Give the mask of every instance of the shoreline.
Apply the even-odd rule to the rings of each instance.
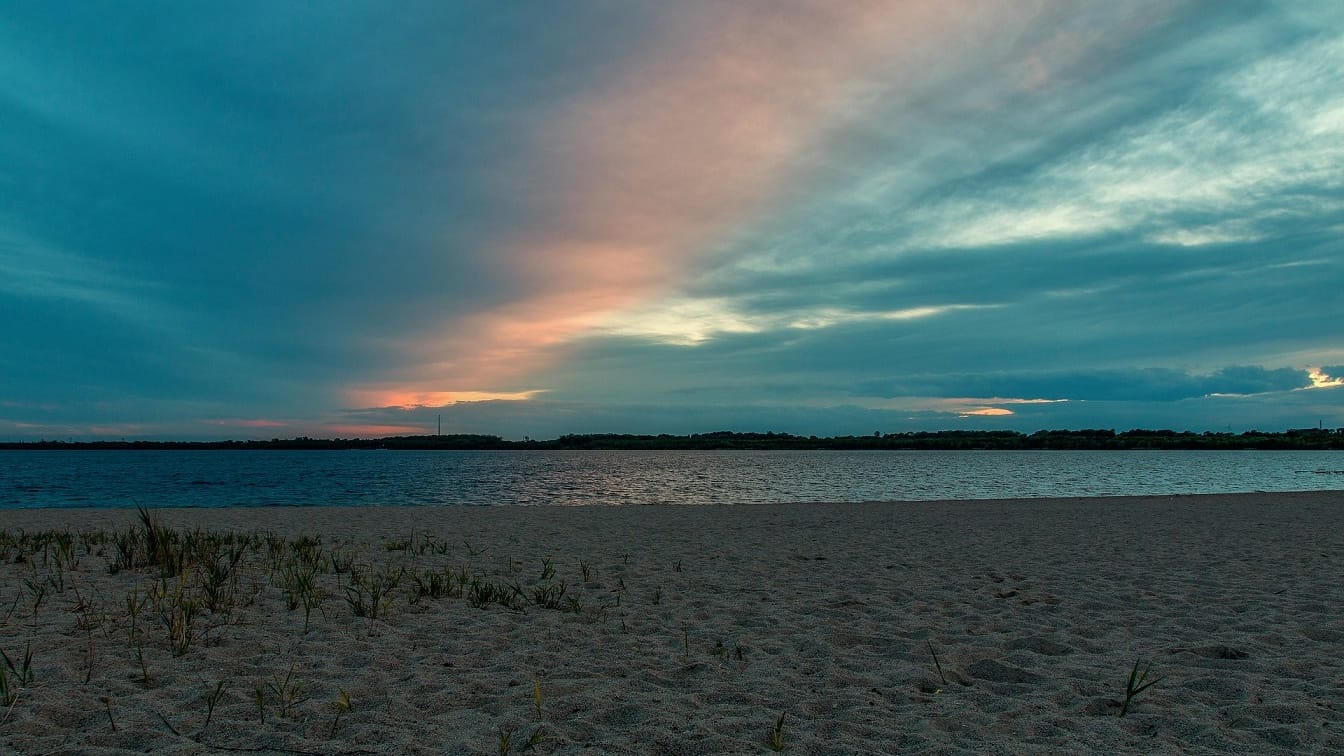
[[[30,643],[33,675],[0,725],[0,743],[23,754],[54,751],[207,753],[231,749],[396,753],[499,753],[501,731],[513,730],[512,753],[540,732],[539,753],[762,753],[781,711],[784,752],[1284,752],[1344,749],[1344,665],[1336,653],[1343,643],[1344,491],[1281,493],[813,504],[539,507],[291,507],[164,509],[155,513],[167,528],[271,532],[293,547],[306,534],[370,570],[403,570],[383,617],[356,617],[348,597],[349,573],[316,573],[323,596],[304,633],[304,609],[287,609],[283,577],[262,546],[242,559],[241,601],[224,622],[207,610],[195,618],[202,636],[177,656],[166,621],[146,605],[133,633],[125,598],[161,582],[155,566],[108,573],[108,554],[74,545],[79,564],[57,571],[36,551],[16,565],[12,546],[0,568],[3,649],[16,663]],[[4,533],[136,527],[134,509],[25,509],[0,512]],[[411,600],[410,569],[421,578],[447,571],[522,588],[526,605],[475,604],[465,595]],[[1115,716],[1136,657],[1165,679],[1134,698],[1125,717]],[[299,690],[284,716],[277,714],[286,675]],[[547,607],[532,598],[564,582],[564,598]],[[226,681],[206,727],[208,688]],[[32,585],[47,581],[45,600],[30,612]],[[199,575],[168,579],[196,591]]]
[[[401,511],[420,512],[464,510],[481,511],[519,510],[532,512],[543,511],[608,510],[629,509],[643,511],[658,509],[728,509],[750,507],[929,507],[971,505],[1010,506],[1085,504],[1090,502],[1149,503],[1180,500],[1230,500],[1271,497],[1288,501],[1323,496],[1344,498],[1344,488],[1218,492],[1113,494],[984,498],[902,499],[850,501],[751,501],[736,502],[623,504],[615,503],[477,505],[471,504],[377,504],[343,505],[277,504],[221,506],[177,505],[145,508],[171,517],[174,512],[210,513],[274,513],[274,520],[283,523],[298,517],[279,513],[359,512],[363,511],[394,512]],[[0,523],[0,530],[21,527],[52,527],[65,522],[72,526],[123,527],[137,522],[138,504],[111,506],[35,506],[0,508],[5,520]],[[197,520],[203,528],[212,522],[251,522],[259,517],[237,517],[221,514],[217,517],[207,515]]]

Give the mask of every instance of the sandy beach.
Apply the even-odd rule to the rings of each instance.
[[[174,543],[224,543],[223,533],[253,534],[177,571],[135,549],[144,530],[136,510],[13,510],[0,512],[0,647],[6,655],[0,750],[22,753],[630,753],[647,754],[784,753],[1344,753],[1344,492],[1131,498],[691,507],[175,509],[154,513]],[[1136,659],[1157,682],[1121,707]]]

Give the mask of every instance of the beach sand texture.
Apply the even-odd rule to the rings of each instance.
[[[501,732],[512,732],[509,753],[767,754],[777,721],[784,753],[1344,753],[1344,492],[1010,501],[610,508],[305,508],[160,511],[168,528],[276,533],[243,550],[231,612],[200,609],[184,628],[173,607],[205,600],[203,567],[161,583],[159,566],[108,572],[117,545],[74,540],[72,561],[41,530],[137,529],[135,510],[25,510],[0,512],[0,646],[16,668],[4,670],[13,702],[0,710],[0,750],[22,753],[501,753]],[[471,601],[469,584],[410,603],[417,575],[425,586],[434,573],[473,576],[479,586],[518,586],[514,609]],[[320,536],[319,606],[289,609],[284,588],[304,566],[294,544],[303,535]],[[347,598],[352,570],[399,578],[377,619],[356,616]],[[1163,680],[1133,698],[1125,718],[1116,714],[1136,658]],[[133,628],[128,594],[141,603]]]

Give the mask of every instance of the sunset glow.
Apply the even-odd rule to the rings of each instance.
[[[510,401],[526,401],[543,392],[539,390],[511,392],[459,391],[419,392],[391,390],[383,391],[375,390],[351,391],[350,400],[354,406],[367,407],[411,409],[423,407],[442,407],[449,406],[462,402]]]
[[[445,431],[531,437],[590,432],[786,431],[809,434],[960,428],[1166,427],[1221,430],[1343,424],[1344,323],[1344,5],[1316,0],[1287,4],[1175,2],[748,0],[462,7],[413,1],[394,12],[357,0],[330,7],[244,3],[228,13],[171,3],[113,25],[50,3],[11,11],[0,28],[0,101],[5,127],[0,176],[39,178],[5,183],[0,214],[0,388],[0,438],[287,436]]]
[[[1014,414],[1011,410],[1005,408],[989,407],[978,408],[963,410],[960,414],[961,417],[997,417],[1010,416]]]

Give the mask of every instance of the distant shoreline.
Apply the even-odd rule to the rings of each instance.
[[[484,451],[507,450],[848,450],[1344,450],[1344,429],[1291,429],[1280,433],[1248,431],[1241,434],[1140,429],[1118,432],[1111,430],[1050,430],[1026,434],[1014,431],[956,431],[876,433],[870,436],[804,436],[782,433],[739,433],[726,431],[685,435],[582,434],[561,436],[555,439],[512,441],[497,436],[468,434],[405,436],[364,439],[322,439],[302,437],[292,439],[199,441],[68,441],[50,440],[0,443],[0,450],[356,450],[360,449]]]

